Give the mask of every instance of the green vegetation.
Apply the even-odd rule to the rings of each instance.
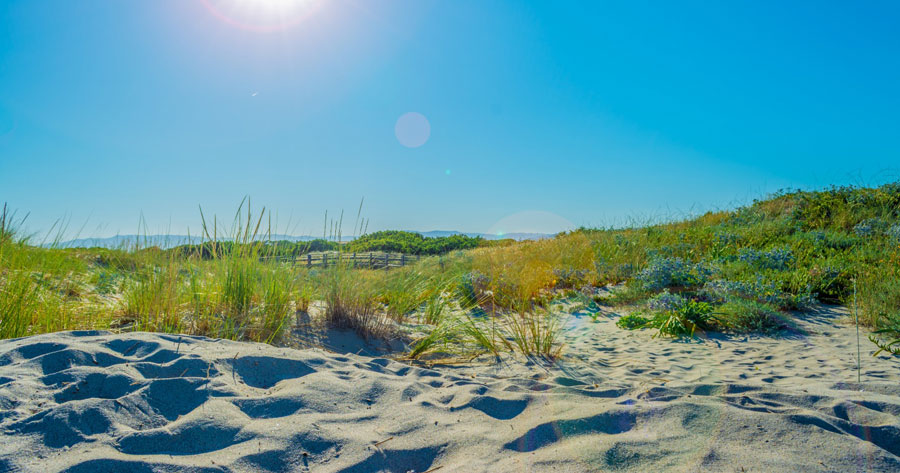
[[[408,232],[377,232],[342,245],[327,239],[312,243],[269,242],[261,229],[264,211],[256,216],[242,205],[224,242],[204,225],[205,243],[172,249],[65,249],[37,246],[20,231],[23,220],[4,209],[0,222],[0,338],[19,337],[48,331],[87,328],[176,332],[275,343],[288,332],[296,313],[322,307],[317,321],[336,328],[351,329],[368,338],[391,338],[413,333],[411,358],[467,357],[512,352],[527,356],[555,357],[562,348],[563,318],[553,301],[568,298],[589,304],[628,305],[631,313],[616,322],[623,329],[654,328],[658,335],[691,337],[707,331],[772,333],[789,326],[796,312],[818,302],[858,307],[860,323],[875,330],[870,338],[887,354],[900,352],[900,182],[875,188],[844,187],[812,192],[784,192],[733,211],[712,212],[689,220],[619,229],[581,229],[541,241],[489,243],[462,236],[432,239]],[[350,268],[342,265],[321,269],[279,263],[268,256],[307,252],[314,247],[342,251],[397,251],[428,256],[414,265],[388,271]],[[605,297],[596,296],[598,287],[612,287]]]
[[[894,183],[875,188],[837,188],[816,192],[786,192],[732,212],[711,213],[689,221],[616,231],[587,231],[598,250],[600,278],[608,282],[625,282],[625,289],[603,303],[644,303],[652,310],[661,311],[660,298],[667,290],[686,299],[712,304],[718,330],[770,332],[789,324],[789,311],[803,308],[816,300],[827,303],[854,305],[854,280],[858,289],[856,296],[861,322],[880,331],[874,341],[883,344],[900,332],[900,280],[897,275],[900,263],[900,184]]]
[[[353,252],[363,252],[376,251],[424,255],[438,255],[448,253],[452,251],[470,249],[478,247],[483,240],[479,237],[470,237],[463,235],[455,235],[444,237],[426,237],[417,233],[402,231],[381,231],[363,235],[348,243],[346,251]]]
[[[355,252],[383,252],[419,255],[443,255],[452,251],[470,249],[485,245],[486,241],[479,237],[470,237],[463,235],[455,235],[443,237],[426,237],[418,233],[403,231],[381,231],[364,235],[346,243],[340,243],[335,239],[322,238],[313,240],[295,242],[283,240],[270,242],[263,234],[258,244],[258,252],[269,257],[298,257],[310,252],[336,251]],[[241,249],[241,242],[227,241],[209,241],[198,244],[181,245],[169,250],[183,257],[196,255],[204,259],[221,258]]]
[[[335,241],[322,238],[303,242],[279,241],[269,241],[264,239],[256,242],[258,254],[270,257],[298,257],[310,252],[337,251],[341,249],[341,244]],[[200,244],[178,246],[168,251],[176,253],[180,257],[198,256],[203,259],[213,259],[228,256],[237,251],[242,251],[242,245],[233,241],[208,241]]]

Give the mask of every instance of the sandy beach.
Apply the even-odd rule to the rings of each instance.
[[[93,0],[0,2],[0,473],[668,473],[900,473],[900,53],[900,2],[562,2],[426,0]]]
[[[628,332],[615,327],[616,313],[600,313],[595,323],[584,311],[569,317],[565,353],[555,364],[519,359],[478,359],[469,364],[438,366],[412,365],[382,357],[152,333],[62,332],[0,342],[0,471],[50,472],[253,471],[375,472],[478,471],[506,472],[679,471],[885,471],[900,470],[900,359],[871,358],[872,344],[862,344],[862,385],[856,382],[856,330],[841,307],[825,307],[797,316],[797,329],[777,336],[716,336],[691,340],[652,339],[653,330]]]

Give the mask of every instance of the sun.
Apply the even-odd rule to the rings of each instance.
[[[295,8],[304,4],[314,3],[310,0],[233,0],[237,3],[241,3],[247,5],[251,5],[260,8],[270,9],[274,10]]]
[[[282,31],[298,25],[311,16],[322,6],[323,0],[199,0],[215,17],[232,26],[251,31],[263,32]]]

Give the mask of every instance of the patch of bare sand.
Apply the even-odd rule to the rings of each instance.
[[[600,314],[596,323],[583,312],[569,318],[565,356],[556,364],[510,359],[444,367],[409,366],[386,358],[150,333],[63,332],[0,342],[0,471],[80,472],[223,471],[309,471],[324,472],[527,471],[900,471],[900,359],[873,358],[864,332],[862,384],[856,384],[856,329],[841,322],[841,309],[825,308],[798,316],[798,330],[778,336],[716,337],[690,341],[651,338],[652,331],[625,332],[614,326],[616,314]]]

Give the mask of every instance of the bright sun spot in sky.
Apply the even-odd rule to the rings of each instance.
[[[262,32],[268,32],[284,30],[297,25],[306,19],[322,6],[323,0],[200,0],[203,5],[215,16],[227,24],[246,30]]]
[[[251,5],[263,8],[274,9],[283,9],[290,8],[306,4],[312,3],[312,0],[234,0],[235,3],[239,3],[247,5]]]

